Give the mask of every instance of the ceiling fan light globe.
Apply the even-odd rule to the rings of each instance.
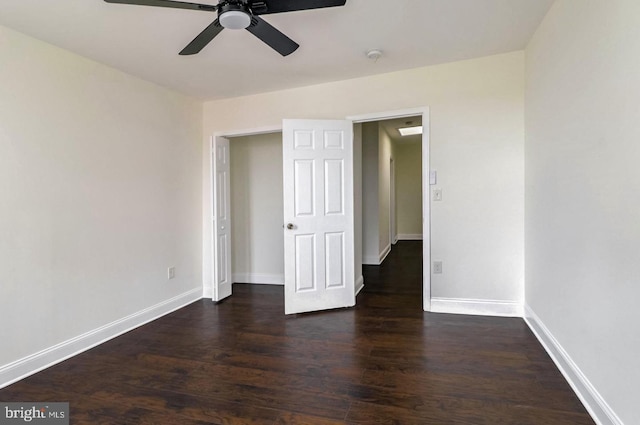
[[[248,27],[251,22],[251,18],[247,13],[240,11],[231,10],[223,13],[219,15],[219,21],[222,26],[227,29],[244,29]]]

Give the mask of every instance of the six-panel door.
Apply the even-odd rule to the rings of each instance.
[[[335,308],[348,307],[355,305],[354,282],[353,132],[351,121],[287,120],[283,120],[284,213],[285,269],[285,313],[289,314]]]
[[[223,137],[215,137],[213,141],[212,175],[213,191],[213,245],[212,249],[214,257],[213,266],[213,301],[220,301],[232,294],[231,262],[230,205],[230,151],[229,140]]]

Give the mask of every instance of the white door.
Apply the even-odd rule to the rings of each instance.
[[[353,157],[353,126],[352,121],[283,120],[284,219],[285,287],[285,313],[290,314],[336,308],[355,306],[354,275],[354,198]]]
[[[232,294],[231,265],[230,212],[230,169],[229,140],[223,137],[214,137],[213,144],[212,172],[213,202],[212,208],[213,212],[213,295],[213,301],[220,301]]]

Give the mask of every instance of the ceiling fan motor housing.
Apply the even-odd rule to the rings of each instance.
[[[241,0],[226,0],[218,3],[218,16],[220,24],[225,28],[230,29],[245,29],[251,24],[251,11],[248,5]]]

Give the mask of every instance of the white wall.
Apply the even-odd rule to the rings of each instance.
[[[3,366],[127,316],[191,291],[195,298],[201,297],[202,231],[201,195],[202,187],[202,104],[193,100],[7,29],[0,26],[0,214],[0,342],[0,386],[7,370]],[[167,280],[168,266],[176,266],[176,279]]]
[[[246,283],[284,283],[283,187],[282,132],[235,138],[230,139],[231,173],[231,214],[232,244],[232,269],[234,281]]]
[[[638,308],[640,265],[640,168],[640,115],[638,105],[640,88],[640,4],[637,0],[559,0],[552,8],[527,48],[526,133],[526,303],[621,420],[628,425],[640,423],[640,365],[638,361],[640,350],[640,312]],[[616,423],[601,414],[602,424]]]
[[[204,199],[205,217],[209,217],[210,195],[208,162],[210,137],[212,133],[278,126],[283,118],[342,118],[353,115],[425,106],[429,106],[431,113],[431,166],[437,169],[445,200],[432,208],[432,253],[444,261],[445,273],[433,279],[432,293],[438,297],[522,301],[524,273],[524,233],[523,226],[524,192],[523,148],[524,132],[524,55],[521,51],[507,54],[283,91],[204,103],[204,111]],[[210,223],[205,219],[204,242],[205,258],[209,258],[210,242]],[[204,273],[206,283],[211,281],[210,264],[206,261]]]
[[[363,260],[365,264],[374,265],[379,265],[391,249],[390,232],[390,161],[392,157],[393,145],[392,141],[385,129],[379,122],[368,122],[363,124],[364,133],[363,166],[363,193],[365,207],[363,213],[364,233],[363,237],[364,255]]]
[[[391,247],[390,230],[390,161],[393,157],[393,152],[392,141],[382,124],[378,123],[379,128],[378,173],[378,218],[379,258],[382,259],[389,251]]]
[[[394,147],[394,151],[396,182],[396,212],[397,232],[401,239],[404,237],[416,237],[416,235],[422,235],[422,167],[421,154],[422,150],[420,142],[395,142]]]
[[[379,182],[378,178],[379,168],[378,164],[379,156],[379,127],[377,122],[362,123],[362,186],[363,212],[362,216],[363,224],[363,264],[379,264]]]

